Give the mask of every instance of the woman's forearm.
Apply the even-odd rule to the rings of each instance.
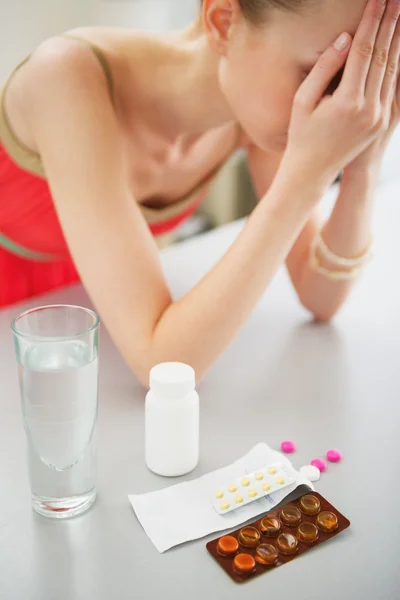
[[[379,174],[377,169],[368,169],[356,174],[345,174],[341,183],[340,193],[330,218],[326,222],[322,232],[323,239],[330,250],[335,254],[342,257],[353,258],[363,255],[370,246],[372,238],[371,227],[375,192]],[[351,291],[357,279],[338,280],[334,281],[330,280],[313,269],[310,263],[311,245],[309,251],[304,254],[296,287],[301,301],[318,319],[329,320],[336,314],[343,304]],[[335,271],[337,267],[328,260],[317,249],[317,256],[320,263],[324,268]]]
[[[272,186],[249,218],[242,232],[225,255],[203,279],[182,299],[170,305],[164,312],[153,333],[152,345],[148,361],[155,362],[169,360],[185,361],[194,366],[199,378],[212,365],[247,319],[285,258],[321,195],[322,191],[316,182],[299,181],[287,172],[283,164]],[[143,380],[147,377],[149,365],[143,365]]]

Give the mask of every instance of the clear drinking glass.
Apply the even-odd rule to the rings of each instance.
[[[29,474],[33,509],[42,515],[59,519],[71,517],[84,512],[92,505],[96,497],[96,459],[95,436],[98,407],[98,353],[99,317],[91,310],[77,306],[53,305],[28,310],[13,320],[12,326],[15,351],[18,367],[24,425],[27,437]]]

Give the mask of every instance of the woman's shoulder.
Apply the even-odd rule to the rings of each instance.
[[[132,55],[142,53],[132,51],[150,42],[146,36],[137,35],[133,31],[117,28],[85,27],[66,31],[62,34],[44,40],[23,63],[23,69],[17,69],[20,73],[12,73],[13,87],[19,88],[22,98],[32,98],[36,90],[41,89],[40,95],[45,98],[46,94],[41,93],[49,87],[54,90],[56,82],[62,79],[63,84],[81,79],[87,88],[92,84],[97,85],[99,78],[107,85],[108,91],[113,96],[116,78],[120,82],[124,80],[132,66]],[[18,77],[19,85],[13,83]]]
[[[107,59],[100,48],[97,57],[90,43],[85,43],[74,37],[67,34],[46,39],[23,61],[13,70],[3,89],[2,106],[16,137],[32,150],[38,152],[34,131],[34,120],[36,112],[46,113],[50,123],[52,111],[61,100],[64,106],[68,105],[68,98],[70,98],[69,106],[76,106],[77,97],[75,90],[82,89],[81,102],[93,102],[94,96],[97,104],[109,103],[112,89],[112,78]],[[98,60],[103,56],[104,60]]]
[[[37,87],[37,83],[45,84],[53,81],[53,74],[61,72],[63,76],[67,78],[73,73],[83,73],[87,75],[89,70],[95,76],[96,72],[104,71],[104,62],[112,68],[112,63],[129,54],[129,50],[134,42],[134,35],[128,30],[116,28],[88,27],[76,28],[43,40],[11,73],[9,79],[13,80],[17,78],[24,81],[26,87],[33,86]]]
[[[34,50],[27,61],[24,66],[24,74],[27,87],[39,84],[45,85],[53,83],[55,74],[61,74],[63,78],[67,79],[74,74],[82,74],[86,76],[96,77],[96,72],[101,74],[101,69],[93,53],[94,44],[87,40],[76,35],[71,32],[67,32],[64,34],[52,37],[45,40]]]
[[[23,104],[32,103],[36,91],[41,91],[40,95],[46,96],[43,93],[47,88],[54,87],[54,83],[62,76],[65,82],[74,74],[81,73],[86,76],[91,72],[93,77],[98,69],[90,48],[69,37],[57,36],[45,40],[39,44],[33,52],[27,57],[11,72],[6,84],[8,96],[13,98],[13,103]]]

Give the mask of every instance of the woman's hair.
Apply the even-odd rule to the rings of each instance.
[[[252,23],[257,25],[266,21],[267,11],[270,8],[276,8],[282,10],[297,11],[306,6],[314,3],[319,0],[238,0],[242,11],[245,17]],[[202,4],[203,0],[200,0]]]
[[[239,0],[240,6],[245,17],[250,21],[256,24],[265,21],[268,8],[275,8],[283,10],[287,10],[296,11],[308,4],[310,4],[310,0]]]

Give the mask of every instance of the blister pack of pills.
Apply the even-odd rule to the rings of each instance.
[[[279,463],[273,463],[262,468],[250,474],[245,475],[227,483],[215,491],[212,499],[214,507],[218,514],[225,514],[258,499],[269,495],[276,491],[294,483],[295,479],[291,473],[289,468]]]
[[[218,563],[234,581],[240,583],[284,565],[310,549],[327,541],[343,531],[350,526],[350,521],[340,513],[337,509],[318,493],[313,492],[270,512],[262,518],[229,534],[207,543],[207,549]]]

